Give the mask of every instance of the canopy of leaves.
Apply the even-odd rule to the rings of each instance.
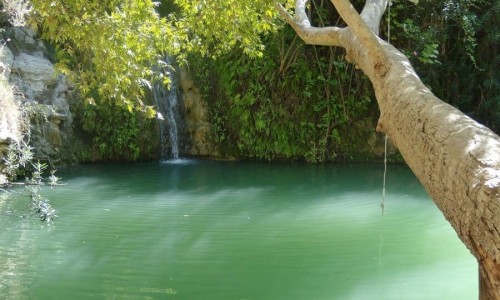
[[[244,53],[244,49],[234,49],[212,60],[194,55],[189,57],[190,66],[197,79],[199,86],[204,87],[205,99],[209,103],[213,137],[219,146],[222,155],[263,159],[304,159],[310,162],[322,162],[337,159],[349,159],[348,155],[355,153],[357,159],[366,159],[366,149],[355,149],[351,139],[358,139],[364,128],[373,129],[370,112],[377,113],[369,101],[374,98],[370,82],[343,59],[344,52],[338,47],[310,46],[304,44],[291,27],[286,26],[262,38],[264,44],[263,57],[249,57]],[[311,5],[311,16],[315,24],[322,26],[326,24],[343,26],[328,0],[321,3]],[[354,124],[368,124],[368,126],[354,126]]]
[[[273,1],[241,1],[231,0],[209,1],[194,1],[180,0],[157,2],[138,0],[61,0],[55,1],[33,0],[34,12],[31,24],[39,27],[43,38],[54,44],[57,50],[57,68],[74,80],[88,103],[93,103],[97,100],[124,104],[129,111],[136,109],[146,110],[151,117],[154,111],[145,105],[145,87],[150,87],[152,81],[162,79],[168,85],[168,77],[154,72],[154,66],[160,63],[164,53],[182,57],[188,52],[197,52],[207,56],[214,57],[236,46],[241,47],[248,56],[261,56],[262,46],[259,39],[259,34],[275,30],[276,11],[272,6]],[[172,9],[166,16],[160,17],[157,12],[160,5],[166,6],[163,11]]]
[[[260,40],[262,33],[275,31],[276,12],[270,0],[244,2],[232,0],[208,1],[190,1],[180,0],[157,2],[138,0],[33,0],[34,13],[29,23],[39,29],[43,39],[49,41],[55,48],[55,60],[58,70],[70,77],[87,105],[98,104],[97,108],[82,106],[80,112],[87,112],[79,122],[86,135],[91,135],[92,152],[91,157],[111,158],[138,157],[138,149],[143,149],[139,131],[151,125],[141,117],[126,115],[142,112],[149,117],[155,116],[149,90],[155,82],[161,81],[168,86],[169,77],[166,73],[173,69],[163,61],[165,54],[177,57],[181,63],[188,53],[198,53],[205,57],[216,57],[236,47],[242,50],[244,54],[253,57],[260,57],[264,49]]]
[[[500,38],[497,30],[492,29],[500,26],[500,1],[470,0],[454,0],[420,1],[418,5],[409,4],[406,0],[392,0],[391,15],[391,43],[402,50],[408,57],[424,82],[431,88],[436,95],[495,131],[500,131],[500,73],[496,70],[500,69],[500,61],[498,54]],[[387,36],[387,19],[381,27],[382,33]]]
[[[344,60],[342,49],[304,45],[288,26],[274,34],[264,38],[264,56],[260,58],[249,58],[238,48],[213,60],[195,58],[190,60],[193,73],[197,76],[199,85],[205,89],[206,100],[211,108],[211,122],[214,136],[224,154],[237,157],[276,158],[304,158],[310,161],[319,161],[343,158],[365,159],[370,155],[363,147],[378,147],[374,140],[366,141],[366,136],[373,137],[367,128],[373,130],[378,114],[371,86],[360,72],[354,72]],[[494,49],[485,50],[495,44],[494,33],[487,24],[493,24],[494,6],[481,0],[469,1],[421,1],[417,6],[405,0],[393,0],[391,10],[391,41],[408,56],[424,81],[444,100],[458,107],[490,127],[498,130],[500,106],[496,92],[500,81],[493,71],[498,64]],[[309,12],[312,24],[316,26],[343,26],[330,1],[312,1]],[[381,24],[382,37],[387,39],[388,17]],[[352,1],[357,9],[363,8],[363,1]],[[453,13],[450,7],[452,2],[456,4]],[[489,32],[487,40],[481,31]],[[463,23],[464,19],[477,21]]]
[[[259,34],[276,31],[277,12],[274,7],[274,1],[255,1],[225,0],[212,1],[206,0],[191,1],[193,0],[174,0],[175,6],[178,8],[176,12],[169,15],[170,19],[176,19],[175,24],[178,29],[186,35],[186,40],[190,41],[188,50],[199,52],[213,58],[238,46],[242,49],[244,53],[252,57],[258,56],[262,55],[263,46],[259,38]]]
[[[218,137],[236,145],[240,152],[256,157],[290,156],[300,155],[296,145],[308,147],[302,140],[324,145],[337,143],[334,125],[358,118],[338,110],[335,101],[349,99],[348,110],[369,98],[369,94],[346,98],[347,90],[336,96],[326,90],[333,89],[340,91],[339,85],[345,85],[337,77],[346,75],[331,68],[337,65],[332,60],[331,51],[307,46],[297,51],[292,37],[287,37],[287,43],[276,37],[283,25],[277,14],[272,0],[243,1],[231,0],[163,0],[159,3],[140,0],[33,0],[35,14],[31,24],[37,24],[45,39],[55,44],[57,65],[61,71],[73,78],[87,103],[123,104],[127,111],[145,111],[150,117],[155,114],[148,100],[148,90],[153,81],[162,80],[168,85],[168,77],[160,72],[170,68],[155,68],[167,52],[188,64],[188,53],[198,53],[202,59],[196,62],[209,64],[213,59],[224,57],[210,68],[216,73],[207,75],[212,82],[217,79],[228,102],[218,104],[213,125],[223,125],[225,133],[217,132]],[[421,1],[416,5],[405,0],[392,0],[391,21],[391,42],[406,53],[423,79],[438,96],[470,114],[495,130],[499,128],[500,112],[498,66],[498,32],[493,29],[498,21],[498,1],[466,0]],[[310,1],[310,15],[314,26],[342,25],[329,0]],[[292,130],[281,114],[280,105],[286,105],[287,115],[301,114],[316,133],[324,129],[324,134],[309,136],[303,128]],[[287,146],[264,144],[275,136],[287,136]],[[381,25],[382,35],[387,34],[388,23],[386,18]],[[263,141],[261,149],[250,149],[259,138]],[[364,0],[352,1],[356,9],[361,10]],[[302,105],[307,98],[316,108],[309,109]],[[300,90],[291,93],[280,94],[279,89],[294,90],[293,86]],[[280,122],[269,121],[272,114]],[[316,120],[314,114],[327,117]],[[286,96],[285,103],[276,102]],[[293,123],[297,118],[291,117],[288,122]],[[293,140],[302,134],[300,142]],[[275,126],[276,132],[268,131]],[[111,140],[102,136],[100,140]]]
[[[159,18],[153,2],[133,0],[77,0],[55,1],[33,0],[35,14],[31,24],[39,26],[43,38],[53,43],[57,50],[57,68],[74,80],[88,103],[93,103],[97,100],[120,103],[126,106],[129,111],[136,109],[146,110],[151,116],[154,110],[146,107],[143,100],[145,94],[144,87],[150,86],[150,82],[162,76],[153,73],[152,66],[158,63],[161,51],[174,53],[179,50],[174,46],[178,44],[172,25],[165,19]]]

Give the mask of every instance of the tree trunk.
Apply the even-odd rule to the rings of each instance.
[[[493,299],[500,300],[500,138],[487,128],[479,124],[456,109],[437,98],[419,79],[407,58],[392,46],[376,37],[374,32],[378,32],[378,24],[387,4],[387,0],[368,0],[360,16],[347,0],[331,0],[339,13],[349,27],[345,28],[329,27],[320,29],[312,27],[303,12],[307,0],[296,0],[296,13],[294,18],[279,5],[275,5],[281,14],[306,43],[339,46],[347,50],[346,59],[355,64],[371,79],[381,113],[377,129],[387,134],[393,143],[400,151],[404,159],[467,247],[477,259],[480,267],[480,299]]]
[[[495,300],[495,296],[492,291],[493,290],[489,289],[487,281],[487,277],[485,275],[485,271],[481,264],[479,266],[479,300]]]
[[[481,291],[491,291],[491,296],[482,299],[500,299],[500,138],[487,128],[477,123],[456,109],[435,97],[419,80],[405,57],[387,43],[384,48],[389,55],[391,62],[391,68],[385,76],[376,76],[372,81],[381,113],[377,129],[386,133],[399,150],[405,160],[446,218],[451,224],[460,238],[477,259],[481,267],[481,281],[487,288]]]

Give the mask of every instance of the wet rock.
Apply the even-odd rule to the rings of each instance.
[[[185,70],[181,70],[180,75],[180,84],[185,112],[186,128],[190,141],[190,145],[189,154],[193,156],[217,156],[214,146],[210,140],[210,125],[208,117],[208,108],[206,103],[203,99],[201,93],[190,76]]]

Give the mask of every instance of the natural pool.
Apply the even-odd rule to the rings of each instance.
[[[383,167],[378,165],[310,165],[299,163],[184,161],[180,163],[158,163],[127,165],[110,164],[82,166],[59,172],[66,185],[45,193],[60,216],[54,223],[48,225],[35,218],[23,219],[4,213],[10,210],[22,212],[26,204],[0,198],[0,299],[298,299],[440,299],[477,299],[477,263],[409,170],[401,166],[389,166],[385,215],[380,209]]]

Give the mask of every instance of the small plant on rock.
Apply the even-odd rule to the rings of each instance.
[[[57,217],[56,210],[52,207],[47,198],[43,197],[41,190],[42,185],[48,185],[52,187],[58,185],[59,179],[55,174],[56,170],[52,170],[47,178],[44,178],[43,173],[47,168],[47,164],[39,162],[33,163],[33,157],[32,148],[23,142],[15,143],[9,145],[7,153],[3,159],[4,168],[3,169],[3,176],[0,182],[0,192],[9,194],[12,193],[21,194],[30,199],[29,208],[31,212],[30,216],[38,215],[41,221],[45,221],[49,223]],[[25,188],[24,192],[10,188],[14,185],[23,185]],[[26,178],[24,182],[14,182],[20,175]]]

